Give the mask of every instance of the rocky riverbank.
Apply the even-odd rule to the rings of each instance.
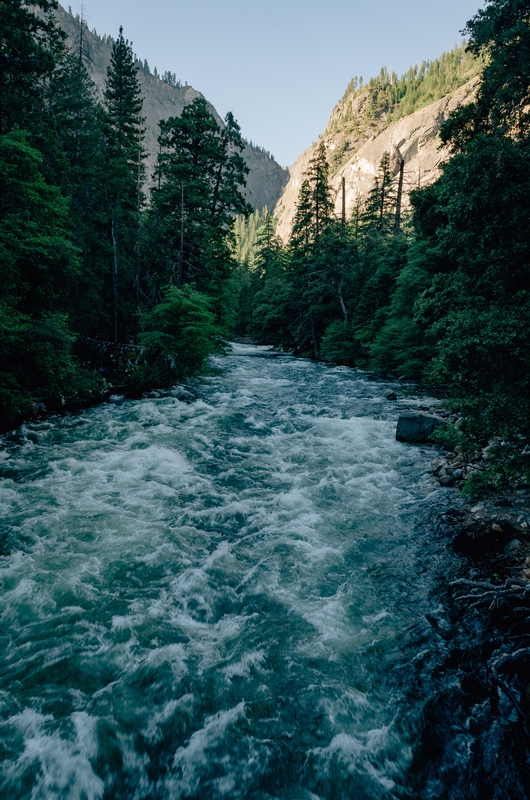
[[[475,558],[490,559],[497,570],[502,561],[510,573],[530,582],[530,487],[523,485],[505,488],[501,493],[492,488],[485,489],[479,498],[468,502],[456,512],[452,510],[449,517],[460,529],[456,537],[457,545]],[[432,460],[433,482],[441,486],[461,489],[468,478],[476,472],[488,469],[489,455],[487,447],[470,457],[463,455],[461,448],[457,447],[452,451],[448,451]]]

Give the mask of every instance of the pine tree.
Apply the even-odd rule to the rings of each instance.
[[[106,180],[105,195],[107,217],[106,232],[112,255],[111,282],[112,286],[112,339],[117,343],[120,330],[123,338],[127,340],[132,332],[136,331],[139,300],[139,236],[140,214],[143,198],[142,186],[144,175],[144,119],[142,115],[142,98],[137,76],[138,70],[130,43],[124,38],[121,26],[118,39],[114,42],[105,91]]]
[[[44,88],[64,54],[65,34],[57,27],[53,14],[58,5],[56,0],[39,0],[30,4],[20,0],[3,0],[0,4],[0,134],[10,131],[16,124],[27,129],[38,130],[44,103]]]
[[[172,284],[178,287],[191,283],[199,290],[217,299],[216,311],[221,318],[223,286],[231,273],[232,258],[228,240],[235,214],[247,214],[252,210],[241,195],[241,188],[245,185],[248,169],[241,155],[244,145],[238,126],[231,114],[226,116],[224,128],[217,123],[203,98],[196,98],[190,105],[186,106],[180,117],[174,117],[162,122],[159,140],[161,148],[157,168],[158,185],[153,191],[149,222],[152,259],[149,268],[157,298],[165,285]]]
[[[78,51],[69,56],[56,72],[50,85],[52,111],[47,139],[42,148],[46,152],[49,171],[69,201],[72,239],[82,253],[83,269],[76,279],[74,295],[69,309],[76,329],[81,336],[94,336],[99,332],[101,324],[103,287],[101,277],[104,267],[106,255],[101,237],[104,166],[104,142],[102,109],[96,104],[94,87],[88,76],[84,61],[80,56],[82,40],[78,44]]]
[[[27,402],[27,392],[37,392],[44,396],[56,395],[71,388],[75,370],[70,357],[71,338],[65,313],[73,280],[79,269],[79,253],[71,243],[68,213],[68,202],[57,187],[49,184],[44,177],[42,154],[30,144],[28,133],[16,128],[0,137],[0,283],[2,290],[0,305],[0,424],[12,416]]]
[[[385,152],[380,162],[377,174],[374,181],[374,185],[367,196],[362,215],[362,225],[365,229],[369,229],[385,233],[389,231],[395,219],[396,199],[396,191],[389,153]]]
[[[302,247],[306,250],[318,245],[320,237],[333,218],[333,206],[329,184],[329,169],[324,142],[321,141],[304,175],[297,205],[291,238],[293,245]]]
[[[290,274],[295,294],[298,320],[296,324],[298,332],[304,335],[309,334],[314,357],[318,358],[319,353],[317,317],[326,292],[323,286],[323,273],[325,269],[321,252],[321,248],[326,230],[331,225],[333,218],[333,205],[331,199],[329,184],[329,169],[324,142],[320,143],[304,174],[298,200],[290,242]]]

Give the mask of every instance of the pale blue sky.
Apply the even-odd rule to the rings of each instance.
[[[400,0],[358,1],[330,0],[325,4],[310,4],[301,0],[270,0],[258,4],[240,0],[172,0],[83,0],[89,28],[115,36],[121,24],[137,55],[161,72],[169,70],[204,94],[223,117],[231,109],[241,126],[244,136],[270,151],[282,165],[290,165],[323,131],[331,111],[354,75],[369,79],[385,65],[400,74],[414,64],[437,57],[442,51],[450,49],[462,39],[460,32],[482,4],[479,0]],[[80,12],[81,2],[72,4],[73,13]]]

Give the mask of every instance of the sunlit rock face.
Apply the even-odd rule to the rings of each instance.
[[[185,106],[198,97],[204,97],[201,93],[190,85],[172,86],[151,74],[147,74],[140,70],[138,76],[144,102],[143,111],[146,121],[147,176],[151,176],[154,170],[158,149],[159,122],[172,116],[180,116]],[[273,209],[287,182],[289,173],[264,151],[249,144],[243,154],[250,170],[245,193],[246,199],[256,208],[261,209],[266,205],[269,209]],[[84,26],[83,33],[89,58],[88,62],[90,74],[98,96],[102,100],[112,49],[111,41],[94,34]],[[59,6],[57,13],[58,22],[66,33],[68,44],[72,49],[78,46],[80,27],[80,21]],[[219,123],[223,122],[213,106],[209,103],[210,109]],[[233,110],[237,119],[237,109]],[[117,35],[117,31],[113,31],[112,35]]]
[[[403,199],[405,208],[411,190],[432,183],[439,176],[441,163],[449,157],[449,150],[441,146],[439,135],[441,125],[453,110],[472,99],[478,84],[478,78],[473,78],[453,93],[391,124],[376,135],[368,128],[363,132],[347,137],[341,128],[340,103],[331,116],[327,129],[339,124],[339,131],[322,136],[328,153],[328,159],[332,165],[338,148],[343,147],[352,156],[332,173],[331,183],[336,215],[342,214],[342,178],[345,178],[345,197],[346,213],[349,217],[356,206],[362,203],[373,186],[380,162],[386,152],[390,153],[392,169],[397,176],[402,157],[405,164],[404,174]],[[276,214],[279,219],[278,234],[284,241],[289,238],[301,183],[318,143],[316,143],[302,154],[290,170],[290,179],[276,207]],[[361,115],[363,95],[356,99]]]

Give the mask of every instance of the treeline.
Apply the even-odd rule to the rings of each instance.
[[[156,67],[151,71],[147,59],[141,60],[134,53],[134,62],[138,70],[147,76],[152,75],[172,87],[181,88],[183,85],[180,79],[177,79],[176,73],[166,70],[160,75]],[[79,36],[83,37],[83,29],[88,28],[88,24],[82,13],[74,15],[70,4],[67,9],[69,16],[74,18],[79,27]],[[113,46],[115,42],[113,37],[106,34],[100,35],[94,27],[92,34],[105,44]],[[87,58],[91,57],[87,49]]]
[[[82,31],[75,52],[67,53],[64,35],[54,21],[55,0],[43,0],[30,6],[21,0],[7,0],[0,5],[0,422],[4,426],[24,414],[37,399],[50,407],[87,402],[105,391],[107,380],[133,393],[151,384],[167,385],[198,368],[209,353],[220,345],[229,330],[232,262],[230,235],[234,214],[246,214],[250,211],[240,191],[248,171],[240,154],[245,146],[233,116],[228,114],[223,126],[218,125],[202,99],[196,99],[181,115],[161,122],[159,155],[153,186],[147,185],[144,167],[144,120],[135,57],[121,29],[115,41],[102,104],[98,103],[87,70]]]
[[[364,83],[362,78],[354,77],[350,82],[340,102],[342,109],[340,120],[341,127],[362,125],[363,119],[369,121],[383,117],[386,123],[398,120],[431,103],[446,96],[464,84],[480,71],[482,64],[482,57],[463,42],[451,51],[442,54],[439,58],[432,61],[424,61],[420,66],[416,65],[400,76],[385,67],[382,68],[379,75]],[[353,102],[361,93],[367,97],[361,120],[358,110],[354,110]],[[337,118],[329,132],[336,130],[340,122]]]
[[[493,0],[468,24],[469,54],[485,63],[477,99],[456,111],[442,127],[442,139],[453,153],[435,184],[411,194],[412,211],[403,223],[400,207],[400,180],[404,166],[385,155],[366,205],[356,209],[350,219],[336,219],[331,202],[325,146],[320,144],[302,183],[290,241],[285,246],[274,236],[274,220],[267,215],[261,222],[253,264],[240,279],[240,330],[245,330],[257,342],[270,343],[302,355],[412,379],[443,388],[465,417],[464,428],[452,436],[465,435],[469,448],[494,438],[505,475],[523,472],[530,481],[530,93],[530,3],[517,0]]]

